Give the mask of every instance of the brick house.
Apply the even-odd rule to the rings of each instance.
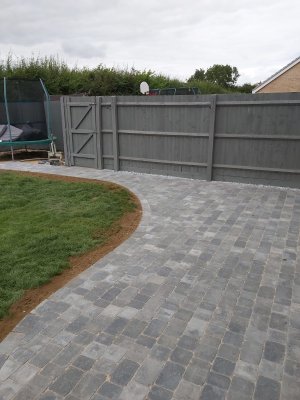
[[[290,92],[300,92],[300,57],[298,57],[280,70],[253,89],[252,93],[267,93]]]

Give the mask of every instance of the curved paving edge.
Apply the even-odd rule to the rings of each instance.
[[[158,399],[196,400],[297,399],[300,381],[300,241],[300,190],[285,189],[193,180],[79,168],[56,167],[10,162],[0,164],[0,169],[22,170],[113,181],[128,188],[138,196],[142,204],[143,214],[141,224],[129,239],[42,303],[26,317],[0,345],[0,399],[44,399],[93,400],[116,399],[127,400]]]

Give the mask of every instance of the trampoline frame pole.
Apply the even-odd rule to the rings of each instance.
[[[47,122],[47,132],[48,138],[52,140],[53,142],[53,138],[51,130],[50,113],[50,97],[48,92],[46,88],[42,79],[40,77],[40,82],[44,92],[46,99],[46,104]]]
[[[5,107],[7,122],[9,133],[10,138],[10,142],[12,142],[11,128],[10,121],[9,111],[8,107],[7,94],[7,80],[5,76],[4,79],[4,95]],[[14,154],[13,147],[11,144],[11,153],[12,161],[14,161]]]

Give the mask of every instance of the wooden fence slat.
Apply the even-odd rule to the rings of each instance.
[[[156,163],[169,165],[173,165],[192,166],[203,167],[207,167],[207,163],[189,162],[184,161],[168,160],[154,159],[146,158],[128,157],[120,156],[119,159],[121,160],[132,161],[136,161],[148,163]],[[108,156],[105,157],[109,158]]]
[[[298,100],[263,100],[259,101],[259,100],[250,101],[246,101],[240,100],[242,101],[222,101],[218,102],[219,107],[220,106],[256,106],[260,105],[264,106],[283,105],[300,105],[300,101]]]
[[[228,169],[247,170],[252,171],[267,172],[286,173],[296,174],[300,174],[300,169],[294,169],[274,168],[262,167],[246,166],[240,165],[218,164],[214,164],[213,167],[216,168]]]
[[[102,122],[101,117],[102,109],[101,105],[102,105],[102,98],[97,96],[95,101],[96,105],[95,115],[96,117],[96,138],[97,158],[97,168],[99,169],[103,169],[103,163],[102,154],[103,144],[101,128],[102,126]]]
[[[210,102],[182,102],[184,101],[178,102],[165,102],[161,101],[149,102],[142,101],[138,102],[127,102],[119,101],[117,105],[119,106],[128,107],[135,107],[133,106],[144,107],[153,106],[157,107],[169,106],[180,107],[184,106],[197,107],[201,106],[205,107],[209,107],[210,106]]]
[[[293,135],[263,135],[257,134],[259,135],[249,134],[225,134],[217,133],[219,134],[215,134],[215,138],[230,139],[244,139],[265,140],[267,139],[272,140],[300,140],[300,134],[299,136]]]
[[[111,106],[112,125],[113,139],[113,146],[114,166],[114,170],[117,171],[119,170],[119,147],[118,132],[117,128],[118,124],[117,117],[117,107],[116,96],[112,96],[111,101],[112,101]]]
[[[214,144],[215,125],[216,115],[216,103],[217,97],[218,96],[214,95],[212,97],[210,109],[210,113],[209,134],[208,152],[207,157],[207,180],[210,181],[212,180],[213,158]]]
[[[69,131],[67,126],[66,113],[66,99],[65,97],[61,97],[60,101],[61,109],[62,127],[63,137],[64,149],[65,163],[67,166],[71,166],[70,157],[70,149],[68,144],[69,140],[68,141],[69,135]]]
[[[157,131],[147,131],[127,130],[118,130],[118,133],[121,134],[139,135],[144,136],[142,135],[163,136],[172,136],[177,137],[175,136],[186,137],[203,137],[207,138],[209,137],[209,133],[205,133],[187,132],[177,132]]]

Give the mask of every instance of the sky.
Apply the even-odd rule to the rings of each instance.
[[[128,0],[0,0],[0,59],[4,60],[9,53],[14,57],[47,56],[57,56],[71,66],[92,67],[102,64],[108,67],[146,69],[181,79],[186,79],[200,68],[206,69],[215,64],[227,64],[237,67],[240,74],[239,84],[249,82],[254,84],[264,80],[300,55],[300,0]]]

